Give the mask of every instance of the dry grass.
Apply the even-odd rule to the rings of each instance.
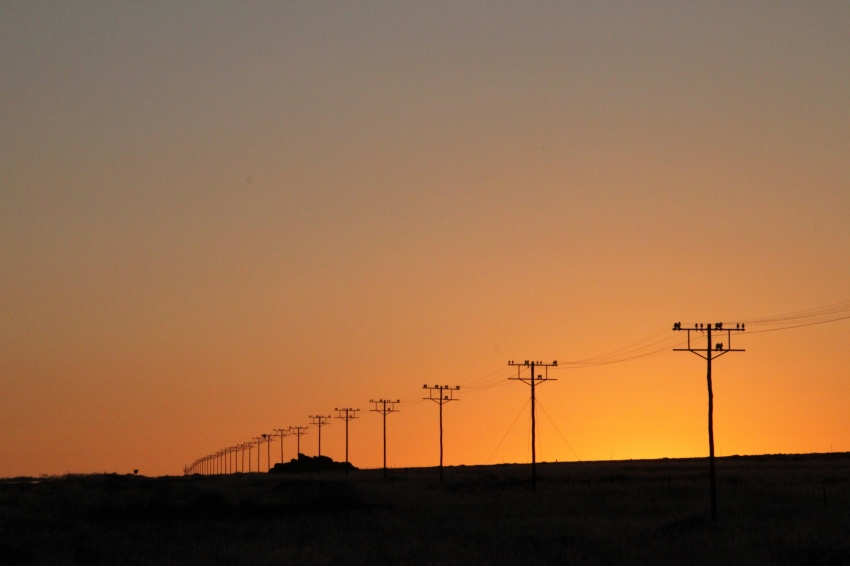
[[[706,459],[541,464],[538,491],[530,492],[527,464],[449,468],[445,487],[440,487],[435,469],[396,469],[385,482],[379,470],[314,474],[151,478],[111,475],[74,476],[0,482],[0,559],[3,563],[218,564],[350,564],[563,564],[567,563],[668,564],[797,564],[848,564],[850,554],[850,454],[796,456],[728,457],[718,460],[719,519],[714,525],[709,521]]]

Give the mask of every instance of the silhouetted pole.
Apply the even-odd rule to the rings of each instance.
[[[346,408],[334,408],[338,413],[337,418],[345,420],[345,438],[346,442],[345,447],[345,462],[349,464],[349,422],[353,419],[357,418],[356,413],[360,411],[360,409]],[[346,475],[348,472],[348,468],[346,468]]]
[[[723,323],[714,323],[714,330],[720,332],[727,331],[727,344],[725,348],[723,343],[718,343],[712,348],[712,324],[695,324],[693,328],[683,328],[679,322],[673,324],[673,331],[688,331],[688,348],[673,350],[693,352],[707,361],[708,416],[709,449],[710,481],[711,514],[712,520],[716,520],[717,509],[716,500],[716,487],[714,445],[713,424],[713,399],[712,376],[712,360],[717,358],[729,352],[745,352],[745,349],[731,349],[731,332],[742,332],[746,329],[743,324],[738,324],[735,329],[723,329]],[[690,331],[707,333],[706,349],[692,348]]]
[[[262,434],[262,437],[266,440],[267,444],[267,472],[270,471],[271,467],[270,462],[270,444],[273,438],[273,434]]]
[[[384,478],[388,477],[387,476],[386,451],[387,448],[386,437],[386,416],[391,413],[399,411],[395,409],[394,405],[400,403],[400,399],[394,401],[383,399],[369,401],[375,404],[375,408],[369,411],[376,412],[382,414],[383,418],[383,470]]]
[[[297,437],[297,452],[296,459],[300,454],[300,436],[307,434],[307,430],[308,426],[295,426],[289,428],[292,430],[292,434]]]
[[[422,387],[429,390],[429,396],[423,399],[436,402],[439,406],[439,422],[440,444],[440,460],[439,464],[440,482],[443,483],[443,405],[452,401],[459,401],[453,397],[453,392],[459,390],[460,386],[450,387],[446,385],[442,386],[438,385],[430,386],[426,384]],[[443,393],[448,391],[448,395]]]
[[[281,463],[282,465],[284,462],[284,450],[283,443],[284,437],[289,435],[291,433],[287,430],[281,429],[274,429],[273,431],[277,433],[280,439]]]
[[[548,378],[548,367],[557,367],[557,360],[550,363],[544,363],[540,361],[531,361],[527,360],[521,363],[512,361],[508,361],[509,366],[516,366],[518,370],[518,375],[510,380],[518,380],[530,385],[531,389],[531,433],[532,437],[531,441],[532,459],[532,490],[536,490],[536,426],[535,387],[536,383],[540,383],[551,380],[558,380]],[[521,375],[521,367],[530,367],[530,378],[524,378]],[[545,368],[545,375],[535,375],[535,367],[541,367]]]
[[[322,426],[330,423],[326,420],[330,420],[331,416],[315,415],[308,416],[311,420],[311,425],[316,425],[318,428],[318,456],[321,457],[321,432]]]
[[[260,469],[260,463],[261,443],[264,439],[261,437],[252,437],[257,446],[258,459],[258,463],[257,472],[261,472]]]

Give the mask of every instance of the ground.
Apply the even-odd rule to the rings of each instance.
[[[540,464],[537,491],[530,490],[530,465],[505,465],[446,468],[443,487],[436,469],[392,469],[385,480],[381,470],[358,470],[349,472],[144,478],[130,475],[73,475],[53,478],[0,480],[0,563],[73,564],[405,564],[683,564],[848,564],[850,560],[850,453],[820,455],[729,457],[718,459],[718,520],[710,521],[707,459],[691,459]]]

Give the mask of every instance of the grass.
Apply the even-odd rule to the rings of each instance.
[[[391,564],[563,564],[567,563],[610,564],[848,564],[850,560],[850,453],[794,456],[729,457],[717,459],[719,521],[710,522],[707,459],[540,464],[537,492],[530,492],[528,464],[447,468],[445,486],[440,486],[436,469],[393,469],[385,481],[380,471],[286,475],[253,474],[212,477],[173,477],[151,478],[117,475],[77,475],[40,479],[4,479],[0,484],[0,562],[34,564],[201,564]]]

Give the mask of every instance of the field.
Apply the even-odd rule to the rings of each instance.
[[[121,475],[74,475],[37,479],[3,479],[0,484],[0,560],[4,563],[93,564],[364,564],[562,564],[566,563],[843,564],[850,562],[850,453],[718,458],[718,521],[709,520],[708,466],[705,459],[540,464],[537,492],[530,491],[528,464],[446,468],[446,485],[440,486],[436,469],[393,469],[385,481],[380,470],[289,475],[265,474],[149,478]]]

